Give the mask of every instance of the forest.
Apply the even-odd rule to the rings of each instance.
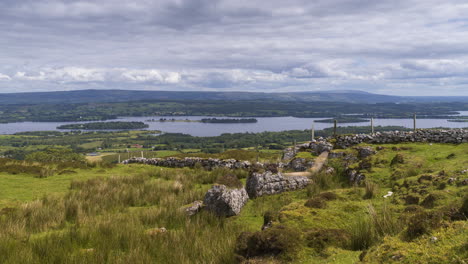
[[[149,100],[147,101],[119,102],[115,103],[87,103],[65,104],[34,104],[0,105],[0,123],[31,121],[42,122],[97,121],[115,119],[120,116],[203,116],[256,117],[274,117],[283,116],[306,117],[327,117],[332,118],[345,116],[352,113],[354,118],[410,118],[415,114],[420,118],[430,118],[453,119],[457,111],[468,110],[468,103],[386,103],[364,104],[337,102],[294,102],[272,101],[265,100],[259,101],[188,100]]]

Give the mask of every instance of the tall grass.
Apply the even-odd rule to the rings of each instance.
[[[350,243],[349,247],[353,250],[363,250],[370,247],[387,235],[394,235],[400,232],[403,227],[403,223],[398,218],[396,212],[391,211],[390,207],[385,202],[379,210],[377,210],[372,205],[368,205],[366,215],[355,218],[348,228],[351,235]]]
[[[204,189],[196,186],[205,182],[211,182],[225,172],[221,170],[210,172],[202,170],[160,170],[154,169],[135,175],[120,177],[100,178],[83,181],[73,181],[67,194],[63,196],[47,196],[39,200],[27,203],[16,209],[0,215],[0,254],[2,263],[233,263],[235,242],[241,230],[235,221],[221,219],[207,212],[202,212],[192,217],[186,216],[182,207],[186,204],[203,198]],[[156,233],[148,231],[162,227],[166,228],[167,232]]]

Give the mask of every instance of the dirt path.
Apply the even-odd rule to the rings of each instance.
[[[317,173],[321,170],[328,159],[329,152],[323,152],[315,159],[314,164],[309,170],[303,172],[299,172],[285,173],[282,175],[287,176],[305,176],[309,177]]]

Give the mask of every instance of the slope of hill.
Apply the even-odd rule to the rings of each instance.
[[[251,92],[210,92],[188,91],[145,91],[123,90],[79,90],[75,91],[38,92],[22,93],[8,93],[0,94],[0,104],[32,104],[55,103],[90,103],[113,102],[122,102],[148,100],[231,100],[235,101],[244,100],[264,100],[287,101],[312,101],[335,102],[364,103],[403,102],[450,102],[454,101],[463,102],[468,102],[468,97],[407,97],[384,95],[369,93],[361,91],[339,90],[312,92],[269,93]]]

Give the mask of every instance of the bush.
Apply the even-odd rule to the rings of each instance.
[[[238,238],[236,244],[236,253],[248,259],[256,257],[273,256],[278,256],[286,260],[291,260],[296,254],[299,251],[301,242],[301,233],[295,229],[282,226],[274,226],[264,231],[256,232],[255,233],[247,232],[242,233]]]

